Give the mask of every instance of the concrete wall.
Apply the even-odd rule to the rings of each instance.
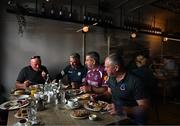
[[[24,31],[23,35],[18,34],[18,25],[16,15],[5,12],[5,4],[1,1],[4,4],[1,4],[0,27],[0,46],[1,50],[0,77],[0,82],[5,88],[8,94],[13,87],[14,89],[16,79],[19,72],[22,67],[29,64],[29,58],[33,55],[40,55],[42,58],[42,63],[47,66],[52,77],[60,71],[68,62],[68,56],[73,52],[78,52],[82,55],[82,48],[83,38],[81,32],[75,32],[82,27],[82,25],[73,23],[59,21],[50,19],[46,19],[33,17],[25,17],[27,22]],[[92,51],[96,51],[100,53],[102,63],[107,53],[107,36],[111,36],[111,51],[115,50],[122,51],[124,55],[124,58],[128,61],[139,50],[148,49],[150,56],[157,56],[161,55],[161,37],[149,35],[138,33],[135,40],[130,39],[130,32],[126,31],[116,30],[109,30],[95,26],[90,26],[90,32],[87,33],[86,38],[86,52]]]
[[[59,72],[68,62],[68,56],[73,52],[77,52],[82,55],[82,34],[80,31],[79,33],[75,32],[83,26],[75,24],[57,21],[53,20],[45,19],[30,17],[26,17],[27,24],[24,31],[23,35],[18,35],[18,28],[17,21],[15,15],[11,14],[7,14],[7,16],[3,23],[5,27],[4,31],[4,35],[2,41],[4,45],[3,46],[4,50],[3,51],[5,59],[2,65],[2,72],[3,70],[2,79],[2,83],[5,84],[8,90],[14,87],[14,84],[18,73],[21,68],[29,63],[29,58],[34,55],[40,55],[42,58],[42,63],[47,66],[49,70],[51,75],[53,76]],[[95,51],[100,52],[102,61],[107,53],[107,49],[106,42],[104,36],[101,32],[100,28],[99,31],[94,34],[90,32],[86,36],[87,47],[87,51]]]

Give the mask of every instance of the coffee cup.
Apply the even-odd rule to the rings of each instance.
[[[25,119],[20,119],[18,123],[19,123],[19,126],[27,126],[27,120]]]
[[[72,108],[74,107],[78,107],[79,103],[77,99],[70,99],[67,101],[67,105]]]
[[[39,92],[35,92],[37,93],[34,93],[34,97],[35,99],[39,99],[40,97],[40,96]]]

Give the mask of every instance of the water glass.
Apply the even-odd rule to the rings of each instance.
[[[37,124],[37,109],[36,105],[32,105],[34,106],[29,106],[27,110],[28,110],[28,121],[32,123],[33,124]]]
[[[66,103],[65,92],[66,91],[60,91],[61,103],[64,104]]]

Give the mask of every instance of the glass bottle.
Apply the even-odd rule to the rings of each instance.
[[[62,6],[59,11],[59,17],[62,18],[63,14]]]
[[[41,15],[45,16],[45,3],[42,3],[41,10]]]
[[[55,8],[53,4],[50,10],[50,15],[53,16],[55,15]]]

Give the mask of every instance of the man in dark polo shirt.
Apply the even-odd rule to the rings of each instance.
[[[112,104],[108,104],[106,108],[105,109],[111,114],[123,114],[127,115],[130,119],[131,120],[131,124],[142,124],[142,125],[147,123],[147,114],[150,104],[146,94],[142,83],[139,78],[127,72],[126,72],[122,58],[117,54],[116,53],[109,55],[105,60],[105,69],[109,77],[108,84],[109,84],[108,93],[112,95]]]
[[[40,84],[44,84],[46,79],[46,75],[48,74],[48,71],[46,67],[42,65],[41,64],[41,60],[40,56],[32,56],[30,60],[30,65],[25,67],[20,70],[22,71],[20,71],[16,81],[16,88],[19,89],[24,89],[29,86],[31,85]]]
[[[54,81],[58,82],[58,80],[63,78],[63,77],[67,75],[68,82],[72,87],[73,88],[79,88],[81,85],[85,80],[87,70],[86,69],[81,63],[80,60],[80,55],[77,53],[72,53],[69,58],[69,65],[68,65],[56,76]]]

